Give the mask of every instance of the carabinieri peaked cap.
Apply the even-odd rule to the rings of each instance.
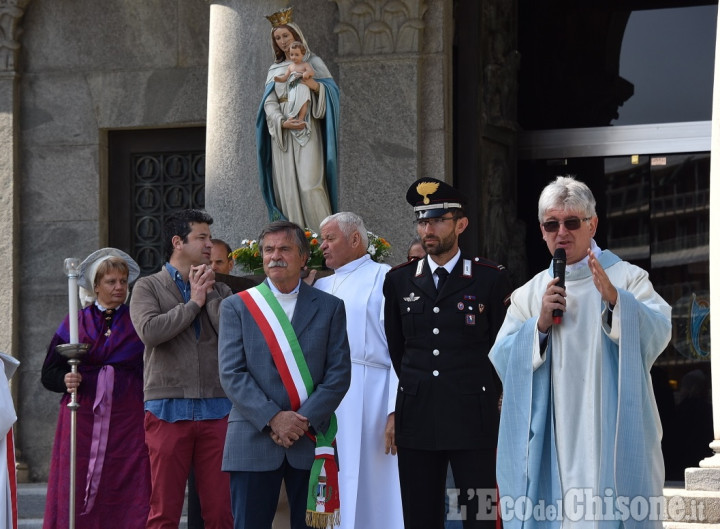
[[[452,209],[457,209],[462,208],[465,202],[460,193],[452,186],[442,181],[428,177],[417,180],[411,185],[406,194],[406,199],[409,204],[413,206],[417,219],[440,217]]]

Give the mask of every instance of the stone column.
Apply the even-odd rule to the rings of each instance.
[[[0,146],[0,187],[3,191],[0,197],[0,225],[4,234],[0,241],[0,267],[8,281],[0,293],[0,312],[6,316],[0,320],[0,350],[9,354],[17,354],[17,301],[20,271],[17,265],[17,258],[19,246],[18,225],[18,203],[20,192],[20,176],[18,172],[18,122],[17,118],[19,103],[17,90],[18,76],[15,70],[16,57],[21,45],[17,42],[18,25],[28,1],[0,1],[0,30],[5,37],[0,43]]]
[[[7,282],[0,292],[0,312],[5,315],[0,321],[0,351],[16,355],[17,337],[15,330],[17,326],[17,290],[19,282],[19,271],[17,267],[18,239],[18,202],[20,191],[19,179],[16,172],[17,158],[16,120],[17,90],[16,75],[13,71],[0,71],[0,187],[3,191],[0,195],[0,227],[5,235],[0,240],[0,267]]]
[[[206,208],[215,220],[212,230],[213,236],[222,238],[235,247],[243,237],[254,238],[267,222],[268,216],[259,188],[255,136],[255,121],[268,66],[272,60],[270,44],[270,25],[263,16],[285,7],[285,2],[275,0],[259,2],[252,0],[219,0],[210,2],[206,160]]]
[[[0,228],[4,234],[0,241],[0,267],[6,279],[0,294],[0,311],[4,316],[0,321],[0,351],[17,357],[19,334],[19,309],[18,304],[21,270],[18,265],[19,245],[19,202],[21,177],[19,173],[18,148],[19,127],[18,122],[19,99],[18,94],[18,76],[16,72],[16,60],[20,48],[18,26],[29,0],[0,0],[0,30],[4,37],[0,42],[0,190]],[[27,481],[26,465],[19,464],[18,480]],[[17,402],[17,385],[10,383],[13,396]]]

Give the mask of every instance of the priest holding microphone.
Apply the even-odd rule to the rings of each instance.
[[[503,383],[504,394],[498,444],[497,474],[500,499],[498,505],[506,529],[536,527],[579,528],[662,527],[662,507],[657,518],[653,505],[663,495],[664,469],[660,444],[662,432],[650,376],[650,367],[669,342],[671,331],[671,308],[654,289],[646,271],[597,246],[593,238],[598,224],[593,194],[585,184],[571,177],[558,177],[541,192],[538,211],[541,232],[554,262],[512,294],[510,307],[489,356]],[[636,509],[640,502],[648,509]]]

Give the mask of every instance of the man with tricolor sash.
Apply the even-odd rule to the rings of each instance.
[[[309,527],[324,528],[339,524],[338,470],[335,443],[337,424],[334,413],[349,388],[351,368],[344,303],[339,299],[308,286],[300,278],[309,255],[309,246],[302,229],[291,222],[277,221],[267,226],[258,238],[266,280],[258,286],[223,300],[220,311],[219,362],[221,383],[233,406],[230,415],[222,468],[229,473],[235,529],[271,529],[281,484],[284,480],[290,506],[291,528]]]

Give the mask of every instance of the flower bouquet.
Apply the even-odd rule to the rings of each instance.
[[[377,262],[384,262],[386,257],[388,257],[391,253],[391,246],[386,239],[377,235],[372,232],[368,231],[368,252],[373,260]]]
[[[241,242],[241,246],[230,253],[230,256],[235,262],[239,266],[245,271],[252,274],[263,274],[263,267],[262,258],[258,244],[256,240],[251,240],[245,239]]]
[[[256,240],[251,240],[245,239],[241,242],[241,246],[233,251],[230,255],[237,265],[250,274],[263,274],[263,263],[258,244]],[[323,269],[324,259],[318,234],[307,228],[305,228],[304,232],[310,247],[310,255],[307,264],[308,269],[315,269],[319,270]],[[373,260],[380,262],[384,262],[385,258],[390,255],[391,246],[386,239],[368,231],[368,252]]]
[[[323,267],[324,262],[323,253],[320,248],[321,244],[319,240],[318,235],[307,228],[305,228],[305,235],[308,240],[310,247],[310,255],[307,264],[307,268],[321,270]]]

